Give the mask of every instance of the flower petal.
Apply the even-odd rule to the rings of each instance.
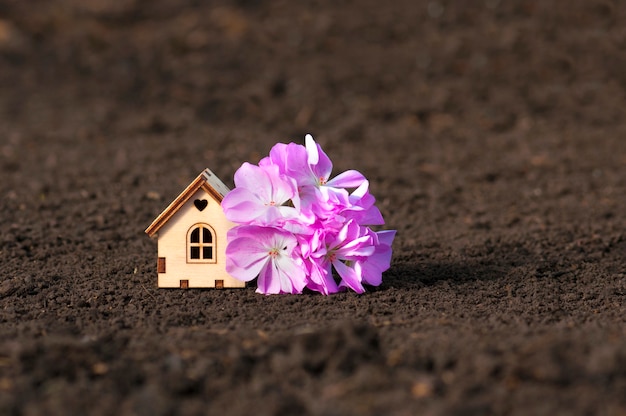
[[[260,271],[269,260],[268,251],[254,240],[244,236],[233,240],[229,241],[226,248],[226,269],[228,273],[240,280],[249,281],[255,278],[260,272]]]
[[[365,290],[361,282],[361,276],[357,274],[354,268],[349,267],[342,262],[338,260],[332,263],[335,269],[339,275],[342,279],[339,286],[342,287],[347,287],[353,290],[357,293],[364,293]]]
[[[307,285],[309,289],[317,291],[325,295],[327,295],[338,292],[339,289],[332,273],[331,264],[328,262],[318,258],[319,261],[312,262],[311,268]]]
[[[266,263],[259,275],[257,282],[257,288],[256,292],[263,294],[277,294],[281,293],[281,285],[279,279],[274,278],[274,269],[271,261]]]
[[[308,156],[308,163],[317,181],[323,184],[327,182],[332,171],[332,163],[326,154],[322,150],[320,145],[315,142],[310,134],[305,135],[305,144]]]
[[[302,262],[299,262],[292,258],[285,256],[281,256],[275,259],[275,269],[281,282],[281,290],[286,293],[301,293],[306,284],[306,276]]]
[[[259,215],[259,211],[262,211],[264,207],[260,204],[258,199],[255,194],[244,188],[236,188],[229,192],[224,198],[221,205],[228,220],[234,222],[241,224],[249,224]]]
[[[260,196],[263,191],[264,194],[262,199],[264,200],[269,197],[271,190],[271,183],[270,179],[263,168],[246,162],[235,172],[234,180],[236,188],[244,188]]]
[[[305,134],[305,145],[307,153],[308,159],[308,165],[314,165],[318,163],[319,159],[318,147],[311,134]]]
[[[383,230],[385,231],[380,231],[376,232],[376,234],[378,238],[380,244],[385,245],[391,246],[395,237],[397,230]]]
[[[342,173],[327,182],[326,185],[331,187],[346,188],[357,188],[361,186],[366,179],[361,173],[355,170],[349,170]]]

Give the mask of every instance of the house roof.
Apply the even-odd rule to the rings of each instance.
[[[178,197],[159,215],[145,231],[151,237],[155,235],[158,231],[199,189],[203,189],[213,198],[220,203],[224,197],[230,190],[212,171],[207,168],[196,177]]]

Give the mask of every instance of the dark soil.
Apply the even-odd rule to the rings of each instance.
[[[0,414],[51,415],[89,414],[380,415],[626,415],[626,3],[615,0],[353,1],[234,1],[59,0],[0,1]],[[398,229],[391,269],[385,274],[383,285],[364,294],[261,296],[253,290],[164,290],[156,288],[156,243],[142,231],[201,170],[208,166],[231,186],[233,173],[243,161],[258,162],[277,141],[302,143],[306,132],[312,133],[335,163],[335,172],[356,168],[367,176],[390,229]]]

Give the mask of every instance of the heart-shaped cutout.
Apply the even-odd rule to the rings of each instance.
[[[196,199],[194,202],[195,207],[200,211],[202,211],[207,207],[208,203],[209,202],[205,199],[201,200],[200,199]]]

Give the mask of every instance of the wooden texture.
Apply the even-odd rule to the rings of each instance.
[[[228,189],[208,168],[200,174],[154,221],[145,231],[151,236],[158,235],[158,259],[164,258],[162,273],[160,259],[158,265],[158,288],[182,288],[182,281],[187,281],[188,288],[211,288],[218,287],[218,280],[223,288],[244,288],[245,283],[231,277],[225,270],[225,253],[227,232],[234,226],[225,216],[220,204]],[[205,237],[200,237],[199,244],[190,235],[196,227],[202,227],[211,231],[210,235],[211,241],[210,246],[204,243]],[[211,257],[207,259],[202,258],[202,247],[212,247]],[[194,258],[190,255],[192,247],[201,252],[200,258]]]
[[[192,195],[195,195],[198,189],[203,188],[211,198],[220,203],[225,195],[229,192],[229,188],[211,171],[207,168],[196,177],[178,197],[159,215],[145,231],[149,236],[153,237],[166,222],[183,206],[190,200]],[[204,209],[203,207],[200,211]]]

